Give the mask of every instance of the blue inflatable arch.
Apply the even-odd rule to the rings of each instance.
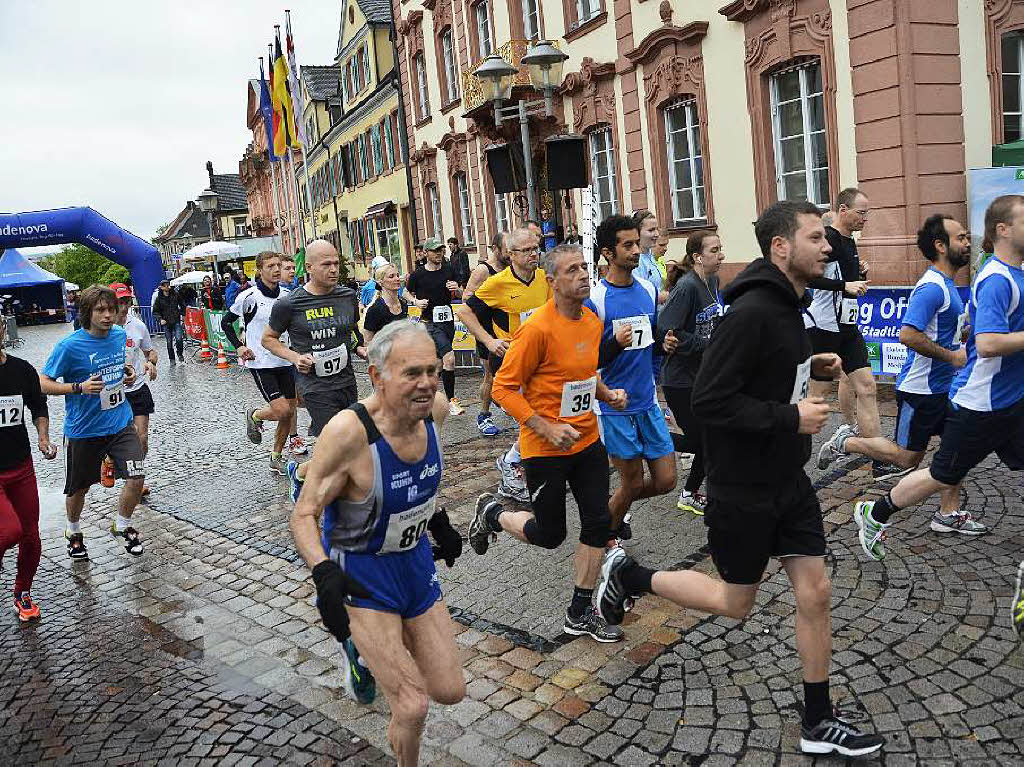
[[[89,207],[78,207],[0,215],[0,249],[11,247],[28,247],[74,243],[81,244],[130,270],[136,296],[146,302],[164,276],[162,262],[158,251],[152,244],[125,230]]]

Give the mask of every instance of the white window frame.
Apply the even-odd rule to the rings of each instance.
[[[592,203],[598,215],[598,223],[609,215],[617,214],[619,210],[617,195],[615,154],[611,126],[604,126],[588,132],[588,142],[591,155],[592,170],[591,175]],[[606,163],[609,173],[605,176],[599,176],[598,169],[598,159],[601,154],[605,155]],[[599,179],[606,178],[610,199],[601,199]],[[599,141],[603,146],[598,146]]]
[[[390,113],[384,121],[384,137],[388,160],[390,169],[394,169],[397,164],[397,159],[395,153],[395,149],[392,126],[392,119]]]
[[[491,26],[490,17],[489,0],[481,0],[474,8],[478,46],[478,55],[481,60],[484,59],[493,52],[493,36]]]
[[[459,91],[457,79],[458,73],[454,45],[454,37],[452,28],[448,27],[441,35],[442,53],[442,58],[445,74],[445,81],[447,101],[450,105],[459,99]]]
[[[247,236],[247,226],[245,218],[237,218],[233,219],[234,231],[234,238],[243,238]]]
[[[428,200],[430,207],[431,218],[433,225],[433,236],[439,238],[443,236],[443,225],[439,192],[438,187],[436,183],[431,183],[427,185]]]
[[[382,255],[386,255],[391,263],[396,266],[400,265],[401,254],[399,240],[399,229],[396,214],[378,216],[375,220],[374,231],[377,247],[377,252]],[[392,237],[394,237],[395,246],[392,246]]]
[[[673,221],[673,225],[677,227],[697,221],[706,220],[706,189],[703,204],[697,193],[699,189],[705,189],[704,184],[697,181],[697,158],[701,159],[701,179],[703,183],[703,169],[704,161],[700,134],[701,130],[696,100],[692,98],[683,100],[665,107],[663,116],[666,140],[665,147]],[[675,168],[675,141],[681,140],[680,133],[685,133],[690,169],[690,186],[684,187],[681,179],[677,178]],[[677,202],[677,196],[679,192],[690,193],[694,216],[691,218],[685,217]],[[685,111],[685,126],[682,131],[672,131],[670,120],[670,112],[680,109]],[[696,141],[694,139],[694,130],[698,133]]]
[[[540,4],[539,0],[521,0],[521,4],[523,15],[524,35],[526,39],[531,41],[538,39],[542,36],[540,9]]]
[[[418,87],[418,99],[420,110],[420,119],[424,120],[430,117],[430,107],[425,57],[423,52],[419,52],[414,58]]]
[[[1001,77],[1001,83],[1002,93],[1005,94],[1008,79],[1016,78],[1016,88],[1018,95],[1018,111],[1006,111],[1005,106],[1005,96],[1003,100],[1004,109],[1002,113],[1003,127],[1003,142],[1007,143],[1012,140],[1019,140],[1024,137],[1024,74],[1021,70],[1024,63],[1024,35],[1017,33],[1009,33],[1001,37],[1000,44],[1000,59],[999,66]],[[1002,46],[1008,38],[1016,41],[1016,72],[1006,72],[1005,61],[1002,55]],[[1011,139],[1006,136],[1006,123],[1008,118],[1014,118],[1017,123],[1017,135],[1016,139]]]
[[[510,232],[512,228],[512,219],[509,207],[508,196],[504,194],[495,193],[494,198],[495,222],[497,231],[504,233]]]
[[[471,245],[475,244],[475,239],[474,228],[472,224],[472,207],[467,177],[465,173],[460,172],[455,174],[454,178],[459,202],[460,220],[462,232],[462,245]]]
[[[375,175],[379,176],[383,174],[384,168],[380,130],[378,125],[373,125],[370,132],[371,136],[371,144],[373,152],[373,163]]]
[[[577,22],[577,26],[583,25],[601,13],[601,0],[576,0]]]
[[[778,77],[795,71],[799,73],[801,119],[805,166],[803,170],[808,201],[822,208],[829,206],[828,191],[830,172],[827,162],[827,150],[829,138],[827,134],[827,123],[824,119],[824,89],[822,83],[822,92],[810,92],[811,70],[815,67],[819,68],[819,80],[821,80],[820,61],[815,60],[774,74],[770,77],[770,90],[773,136],[773,147],[775,163],[778,200],[786,199],[785,184],[786,176],[795,175],[801,171],[786,172],[783,166],[783,151],[782,147],[780,106],[794,101],[779,102]],[[820,130],[811,129],[810,99],[816,96],[822,98],[823,113],[823,124]],[[826,151],[826,165],[822,167],[815,167],[812,134],[820,133],[825,141]],[[816,188],[814,172],[824,170],[826,174],[825,199],[813,199],[812,194]]]

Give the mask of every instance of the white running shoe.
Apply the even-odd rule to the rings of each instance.
[[[453,397],[449,402],[449,411],[450,415],[454,416],[458,416],[463,414],[466,410],[459,403],[457,398]]]
[[[956,511],[949,515],[945,515],[937,511],[933,516],[930,523],[930,529],[935,532],[946,533],[957,533],[970,536],[982,535],[988,532],[988,527],[974,520],[969,512]]]
[[[289,450],[292,455],[304,455],[308,453],[308,448],[303,438],[298,435],[290,437],[288,446]]]

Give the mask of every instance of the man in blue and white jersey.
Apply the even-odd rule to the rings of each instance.
[[[612,536],[624,539],[632,537],[627,512],[634,500],[669,493],[676,485],[675,451],[664,415],[656,400],[653,354],[674,350],[676,342],[673,332],[657,337],[658,288],[649,281],[635,276],[640,254],[639,232],[632,218],[612,214],[596,230],[597,247],[609,264],[608,273],[592,290],[584,305],[592,309],[603,322],[602,346],[606,348],[613,337],[619,342],[611,346],[618,352],[611,361],[602,359],[600,371],[603,383],[610,388],[624,390],[628,395],[628,403],[622,411],[595,405],[603,440],[610,459],[620,477],[620,485],[609,501]],[[645,461],[651,477],[645,479],[644,466]]]
[[[433,341],[421,324],[406,319],[391,323],[375,335],[367,351],[373,394],[335,416],[322,430],[290,522],[298,551],[312,571],[317,590],[317,606],[328,630],[344,645],[351,670],[355,644],[391,706],[389,737],[399,764],[416,764],[429,699],[444,704],[456,704],[465,695],[465,683],[448,610],[443,601],[433,557],[443,558],[450,567],[461,553],[462,539],[450,524],[445,510],[434,508],[443,470],[439,427],[449,413],[448,400],[438,390],[441,365]],[[322,539],[317,522],[323,510],[324,518]],[[425,533],[432,534],[437,551],[433,552]]]
[[[1020,269],[1024,253],[1024,195],[1005,195],[994,199],[985,214],[985,235],[994,245],[994,255],[978,273],[972,286],[968,321],[970,325],[966,365],[956,374],[949,391],[953,411],[945,420],[940,447],[929,467],[906,476],[880,501],[856,503],[854,515],[862,547],[871,559],[879,560],[884,557],[884,538],[891,517],[896,511],[919,503],[934,494],[956,486],[970,470],[994,451],[1011,470],[1024,470],[1024,304],[1021,300],[1024,289],[1024,272]]]

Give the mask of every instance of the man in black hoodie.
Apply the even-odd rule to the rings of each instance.
[[[709,497],[705,519],[712,556],[722,581],[691,571],[655,572],[636,563],[622,549],[612,548],[606,555],[597,592],[601,616],[610,624],[620,623],[632,596],[653,592],[682,606],[741,619],[750,611],[769,558],[780,558],[796,594],[796,642],[803,666],[805,712],[800,743],[803,753],[855,755],[877,752],[884,741],[880,736],[864,734],[838,716],[831,705],[828,678],[831,655],[830,583],[824,564],[826,547],[820,507],[804,466],[810,455],[811,437],[827,423],[828,409],[821,398],[806,396],[810,375],[837,375],[841,362],[835,353],[813,355],[801,315],[807,281],[821,276],[830,249],[818,209],[810,203],[782,201],[764,211],[754,226],[763,257],[750,264],[723,293],[729,309],[717,326],[696,379],[693,394],[693,411],[703,426]]]

